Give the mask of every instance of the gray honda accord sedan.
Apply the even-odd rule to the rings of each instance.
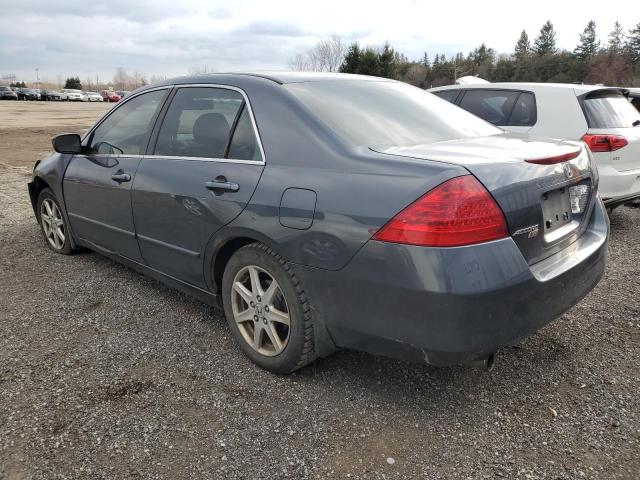
[[[134,91],[103,117],[84,137],[68,133],[53,138],[54,154],[36,164],[28,191],[48,248],[66,255],[82,248],[92,249],[223,309],[231,331],[242,351],[259,366],[278,373],[289,373],[342,347],[437,365],[490,362],[498,347],[518,341],[569,310],[597,284],[605,267],[609,222],[597,194],[598,180],[588,148],[581,143],[534,139],[507,133],[435,96],[403,83],[372,77],[332,74],[245,74],[209,74],[170,80]]]

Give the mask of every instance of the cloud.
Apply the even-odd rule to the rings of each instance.
[[[598,5],[594,0],[584,0],[580,10],[554,0],[540,0],[523,15],[509,0],[492,0],[489,4],[463,0],[452,10],[450,5],[410,0],[355,2],[328,0],[313,3],[288,0],[269,2],[254,0],[180,0],[109,0],[67,0],[58,3],[47,0],[23,0],[18,8],[4,9],[0,18],[0,76],[13,72],[26,81],[35,80],[35,68],[39,68],[40,76],[56,77],[71,75],[111,78],[119,65],[130,71],[171,76],[187,73],[190,68],[204,66],[218,70],[287,69],[288,62],[294,54],[304,52],[320,39],[337,33],[348,42],[356,40],[362,45],[380,45],[387,39],[397,51],[418,60],[426,50],[432,59],[436,53],[451,55],[461,51],[466,53],[483,42],[500,52],[511,51],[523,27],[533,39],[549,16],[558,31],[558,43],[562,48],[573,49],[580,33]],[[617,9],[598,9],[598,34],[603,41],[617,18],[628,30],[636,20],[619,12],[633,11],[636,0],[619,0]]]
[[[300,37],[305,35],[304,31],[299,27],[293,24],[276,22],[259,21],[237,28],[231,32],[234,35],[247,35],[251,36],[255,35],[262,36],[287,37]]]

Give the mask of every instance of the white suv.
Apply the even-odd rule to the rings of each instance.
[[[492,83],[473,85],[455,85],[433,88],[428,91],[441,97],[507,131],[526,133],[531,135],[584,141],[591,149],[600,177],[599,191],[609,211],[618,206],[640,198],[640,114],[625,97],[625,89],[583,85],[534,83]]]

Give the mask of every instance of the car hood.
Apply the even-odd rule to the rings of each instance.
[[[500,162],[521,162],[525,159],[540,158],[571,152],[582,146],[581,142],[569,141],[560,139],[533,137],[525,134],[503,133],[502,134],[402,147],[374,146],[369,148],[379,153],[465,165],[475,165]]]

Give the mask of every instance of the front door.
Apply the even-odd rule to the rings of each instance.
[[[120,106],[95,128],[85,141],[83,146],[84,154],[74,156],[66,171],[63,184],[64,194],[70,223],[76,237],[97,247],[137,261],[142,260],[136,239],[131,207],[131,189],[140,161],[145,150],[154,121],[166,97],[168,88],[146,93],[133,97]]]
[[[241,93],[236,90],[216,87],[185,87],[177,89],[162,123],[153,153],[141,160],[133,187],[133,213],[141,253],[147,264],[164,273],[194,285],[204,287],[204,253],[215,232],[240,214],[252,196],[262,172],[264,163],[262,149],[255,131],[250,107]]]

